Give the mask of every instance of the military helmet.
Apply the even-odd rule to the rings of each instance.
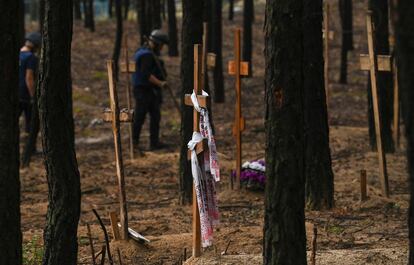
[[[159,29],[156,29],[152,31],[149,38],[150,40],[158,44],[164,44],[168,45],[169,42],[168,35],[164,33],[164,32]]]
[[[41,46],[41,40],[42,42],[41,35],[39,32],[33,32],[28,34],[27,34],[25,38],[27,42],[28,41],[31,42],[34,46],[39,47]]]

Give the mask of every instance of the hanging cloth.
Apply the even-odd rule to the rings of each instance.
[[[217,197],[214,183],[220,181],[220,172],[215,141],[208,115],[208,110],[200,107],[194,91],[191,97],[194,108],[200,113],[200,132],[193,132],[192,138],[188,144],[188,147],[191,151],[191,160],[192,172],[194,184],[200,216],[202,246],[205,247],[211,246],[213,241],[213,227],[219,223],[219,214],[217,202]],[[209,148],[208,152],[204,152],[203,165],[203,171],[197,158],[196,149],[197,144],[203,141],[203,139],[207,139]],[[201,95],[208,96],[208,95],[204,90]]]

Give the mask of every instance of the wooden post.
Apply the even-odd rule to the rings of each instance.
[[[124,171],[123,166],[122,150],[120,132],[120,121],[119,117],[120,113],[118,102],[118,98],[116,84],[114,80],[114,62],[111,60],[107,61],[107,65],[109,84],[110,102],[112,117],[112,128],[114,140],[115,150],[116,167],[117,173],[119,194],[120,210],[121,236],[123,240],[128,240],[128,224],[127,205],[125,189]]]
[[[128,40],[128,35],[124,35],[124,60],[126,67],[126,74],[125,74],[127,86],[126,87],[126,91],[127,109],[131,109],[132,104],[131,103],[131,85],[129,73],[129,61]],[[129,137],[130,143],[129,141],[130,147],[130,156],[132,160],[134,159],[134,155],[133,136],[133,125],[131,122],[129,125]]]
[[[241,29],[237,28],[235,31],[234,48],[235,46],[235,57],[234,61],[230,61],[228,66],[229,74],[234,75],[236,80],[235,85],[236,94],[235,115],[235,120],[233,130],[233,135],[236,140],[236,177],[235,188],[240,190],[240,180],[242,160],[242,132],[245,128],[245,121],[241,113],[241,76],[248,76],[249,72],[249,62],[241,62]]]
[[[393,62],[393,75],[394,89],[393,116],[394,114],[393,121],[393,138],[396,150],[398,147],[399,149],[400,139],[400,116],[399,97],[399,93],[398,74],[398,70],[396,66],[396,62],[394,57]]]
[[[311,248],[311,258],[310,256],[311,261],[311,265],[316,265],[316,261],[317,243],[317,228],[315,224],[313,226],[313,232]]]
[[[360,196],[361,201],[365,201],[367,198],[367,175],[366,170],[361,170],[360,175],[360,188],[361,198]]]
[[[326,101],[327,108],[329,109],[329,94],[330,96],[329,89],[329,31],[330,33],[329,24],[329,3],[327,2],[325,3],[324,16],[324,45],[324,79],[325,83]]]
[[[206,97],[201,95],[202,93],[202,86],[203,82],[202,73],[203,64],[202,59],[202,50],[200,44],[195,44],[194,47],[194,93],[197,95],[198,101],[201,107],[207,107],[207,102]],[[193,184],[193,207],[192,205],[193,219],[192,227],[193,233],[193,240],[192,245],[193,249],[193,257],[199,257],[201,254],[201,229],[200,218],[197,199],[195,187]],[[203,169],[204,163],[204,150],[207,148],[204,140],[196,146],[196,150],[197,156],[199,160],[199,164]],[[199,124],[200,120],[200,114],[194,107],[193,114],[193,132],[200,132]],[[191,95],[185,95],[185,104],[189,106],[193,106],[191,99]],[[189,149],[188,158],[191,159],[191,151]]]
[[[109,215],[110,219],[111,227],[113,235],[114,240],[119,240],[120,237],[118,225],[118,218],[116,212],[111,212]]]
[[[389,188],[387,171],[386,164],[386,158],[383,149],[381,126],[381,119],[379,110],[379,106],[377,86],[377,80],[378,64],[377,57],[375,51],[375,44],[373,36],[372,11],[368,11],[366,19],[367,24],[368,44],[370,65],[370,69],[371,85],[373,101],[374,117],[375,122],[376,138],[378,154],[379,163],[380,179],[382,187],[382,192],[384,196],[389,197]]]

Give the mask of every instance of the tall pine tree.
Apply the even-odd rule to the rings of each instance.
[[[182,204],[190,203],[192,198],[192,188],[193,182],[190,163],[187,158],[187,142],[192,138],[193,118],[193,113],[192,109],[184,105],[184,94],[191,94],[193,90],[193,60],[194,62],[193,50],[194,44],[202,44],[203,24],[203,10],[204,4],[202,0],[197,1],[191,0],[183,0],[182,42],[181,49],[181,73],[182,87],[181,96],[182,100],[181,129],[181,146],[179,171],[180,177],[180,200]]]
[[[21,20],[18,20],[21,1],[11,0],[5,0],[0,2],[0,37],[2,41],[0,43],[0,210],[0,264],[7,265],[18,265],[22,264],[22,236],[20,228],[20,192],[19,169],[19,152],[18,95],[19,51],[21,41],[21,37],[19,31]]]
[[[303,57],[303,0],[266,0],[265,49],[266,70],[265,75],[266,125],[266,177],[264,239],[263,253],[264,265],[306,265],[306,240],[304,207],[305,167],[305,140],[303,132],[304,124],[303,88],[304,84],[303,72],[304,68]]]
[[[47,180],[49,189],[48,194],[49,203],[47,213],[47,223],[44,233],[44,250],[43,265],[49,265],[59,264],[64,265],[77,265],[77,231],[80,214],[80,179],[74,145],[74,137],[71,91],[71,52],[73,9],[72,1],[45,0],[45,17],[43,25],[43,38],[40,67],[39,82],[39,110]]]

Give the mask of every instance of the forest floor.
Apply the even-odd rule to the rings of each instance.
[[[337,6],[331,8],[331,27],[335,32],[335,39],[331,42],[330,59],[330,140],[335,178],[335,208],[329,211],[318,212],[306,211],[308,249],[312,235],[312,223],[318,227],[318,243],[317,264],[406,264],[408,240],[407,213],[409,199],[404,138],[397,153],[386,155],[392,196],[388,199],[381,196],[377,155],[370,150],[368,137],[366,88],[367,73],[359,71],[359,54],[367,50],[365,23],[366,0],[354,2],[355,50],[349,54],[349,85],[339,85],[340,24]],[[108,211],[118,211],[116,170],[114,160],[114,151],[111,127],[100,120],[103,109],[108,106],[108,89],[105,60],[111,57],[116,24],[111,21],[98,21],[95,34],[83,29],[82,23],[75,22],[72,59],[74,110],[76,129],[76,148],[82,184],[82,207],[79,228],[79,263],[91,264],[86,224],[91,225],[96,251],[104,244],[101,230],[91,210],[96,209],[109,229]],[[161,139],[170,145],[168,150],[148,152],[148,123],[144,127],[141,142],[146,155],[131,161],[128,156],[128,128],[124,125],[122,129],[129,221],[130,227],[148,237],[152,241],[147,247],[131,244],[113,244],[121,249],[125,264],[177,264],[184,248],[191,252],[191,206],[179,206],[178,195],[178,173],[180,119],[170,98],[166,95],[162,109]],[[261,264],[263,215],[264,211],[263,193],[244,190],[238,192],[228,190],[229,173],[234,167],[235,142],[232,137],[232,128],[234,101],[234,79],[225,73],[226,103],[212,105],[223,180],[218,186],[221,223],[215,234],[215,247],[206,250],[204,254],[207,258],[197,264]],[[253,78],[243,80],[243,95],[242,110],[247,123],[243,138],[243,161],[264,158],[265,139],[264,120],[264,37],[263,33],[264,13],[264,1],[257,1],[254,28]],[[41,155],[36,155],[29,169],[21,170],[22,190],[22,228],[26,249],[31,250],[33,244],[42,244],[41,240],[46,218],[47,202],[47,184]],[[234,21],[228,21],[225,9],[223,13],[224,23],[224,66],[233,56],[233,28],[242,24],[242,15],[237,7]],[[178,97],[180,89],[180,58],[165,57],[170,83]],[[132,20],[126,23],[125,30],[129,34],[130,54],[137,48],[138,40],[136,22]],[[368,176],[368,200],[360,203],[359,178],[361,169],[366,169]],[[126,106],[125,99],[125,76],[118,85],[122,107]],[[231,240],[226,256],[220,256]]]

